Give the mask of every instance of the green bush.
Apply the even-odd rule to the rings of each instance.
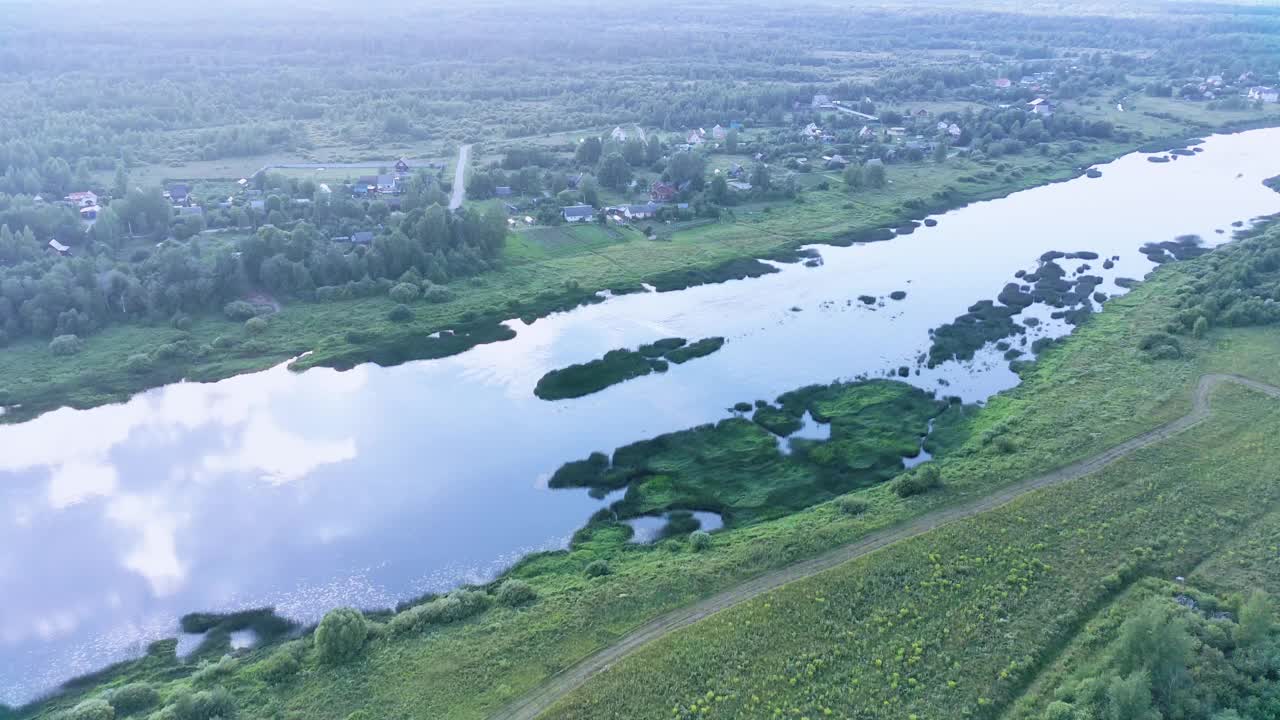
[[[701,552],[710,548],[712,541],[710,534],[704,531],[696,531],[690,534],[689,539],[690,548],[696,552]]]
[[[506,581],[501,585],[496,594],[498,602],[505,606],[514,607],[530,603],[537,599],[537,593],[528,583],[518,579],[511,579]]]
[[[58,336],[52,339],[49,345],[49,349],[52,354],[56,356],[68,356],[78,354],[83,348],[83,343],[76,335],[72,334]]]
[[[223,720],[230,720],[237,715],[237,707],[230,693],[224,688],[218,688],[192,693],[187,690],[179,691],[168,706],[177,720],[212,720],[217,717]]]
[[[224,315],[229,319],[235,321],[243,321],[257,316],[258,312],[255,306],[245,301],[234,301],[226,304],[223,309]]]
[[[588,564],[584,571],[585,575],[590,578],[595,578],[609,575],[612,571],[608,563],[603,560],[595,560]]]
[[[190,330],[192,324],[192,320],[190,316],[184,313],[176,313],[171,319],[171,324],[174,328],[185,332]]]
[[[395,615],[387,624],[387,631],[394,635],[423,631],[427,626],[456,622],[478,614],[488,607],[490,600],[489,596],[482,591],[460,590],[407,609]]]
[[[261,317],[253,317],[245,321],[244,326],[245,331],[252,335],[259,335],[267,329],[267,320]]]
[[[359,653],[365,642],[368,632],[365,619],[359,611],[351,608],[337,608],[327,613],[321,621],[315,633],[315,643],[323,662],[339,663],[350,659]]]
[[[300,663],[294,655],[287,650],[278,650],[257,665],[257,670],[263,679],[272,684],[280,684],[292,677],[300,670]]]
[[[905,498],[925,493],[931,490],[941,487],[942,483],[940,474],[936,467],[927,464],[919,467],[913,471],[901,476],[892,483],[892,490],[900,497]]]
[[[441,304],[449,302],[454,299],[454,293],[447,288],[442,286],[432,286],[427,289],[423,296],[427,302],[435,304]]]
[[[211,343],[214,348],[225,349],[233,347],[236,342],[233,338],[226,336],[216,336]]]
[[[389,292],[390,298],[395,302],[402,304],[410,303],[416,300],[419,295],[419,289],[416,285],[406,282],[402,282],[393,286]]]
[[[125,362],[125,368],[128,372],[141,374],[149,371],[151,367],[151,359],[146,353],[137,353],[129,356]]]
[[[146,683],[139,682],[125,685],[113,691],[109,697],[109,702],[118,715],[128,715],[151,707],[159,702],[159,695],[155,689]]]
[[[836,505],[839,510],[846,515],[855,516],[865,513],[869,508],[868,502],[862,498],[851,496],[842,496],[836,500]]]
[[[413,319],[413,312],[406,304],[397,304],[388,314],[388,319],[392,321],[401,323],[409,321]]]
[[[1074,720],[1076,717],[1073,706],[1063,701],[1053,701],[1046,709],[1044,716],[1044,720]]]
[[[115,716],[115,709],[103,698],[93,698],[83,701],[65,713],[62,720],[112,720]]]

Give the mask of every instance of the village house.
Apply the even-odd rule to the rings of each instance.
[[[743,192],[751,190],[752,186],[749,182],[741,181],[733,181],[728,183],[728,187],[738,191],[743,191]]]
[[[64,200],[78,207],[83,208],[98,206],[99,198],[93,191],[83,191],[81,192],[74,192],[65,196]]]
[[[1009,78],[1003,77],[1002,78],[998,78],[993,81],[994,87],[1001,89],[1007,89],[1012,86],[1012,82]]]
[[[369,245],[373,242],[374,234],[372,231],[360,231],[353,234],[350,241],[354,244],[365,245]]]
[[[650,218],[656,215],[661,206],[654,202],[650,202],[645,204],[634,204],[622,206],[621,210],[623,215],[629,219],[633,220]]]
[[[1248,99],[1265,103],[1273,103],[1280,102],[1280,90],[1274,87],[1258,86],[1254,86],[1248,89]]]
[[[407,161],[407,159],[402,157],[395,164],[395,172],[402,175],[410,173],[410,167]]]
[[[376,191],[380,193],[393,193],[397,191],[398,185],[396,177],[390,174],[378,175],[376,181]]]
[[[69,246],[63,244],[55,239],[51,239],[48,244],[48,247],[62,256],[70,256],[71,254]]]
[[[820,128],[816,124],[811,122],[803,129],[802,134],[807,138],[812,140],[821,138],[822,132]]]
[[[830,98],[830,97],[824,94],[815,94],[812,99],[811,107],[815,109],[830,109],[834,107]]]
[[[836,154],[826,159],[826,168],[836,170],[843,169],[848,166],[849,162],[841,154]]]
[[[656,202],[669,202],[674,199],[677,193],[677,187],[672,183],[661,181],[655,181],[651,187],[650,192],[651,199]]]
[[[576,222],[589,221],[595,216],[595,210],[593,206],[589,205],[576,205],[564,207],[562,211],[565,222]]]
[[[583,180],[584,173],[578,173],[575,175],[570,175],[566,176],[566,181],[568,188],[577,189]]]
[[[700,129],[689,131],[685,142],[692,147],[703,144],[705,142],[704,138],[705,132]]]
[[[874,132],[870,126],[864,125],[860,130],[857,135],[858,139],[862,140],[866,140],[874,137]]]
[[[718,141],[722,141],[726,139],[728,131],[717,123],[712,129],[711,133],[713,138]]]
[[[627,134],[619,125],[611,131],[610,138],[616,142],[625,142],[627,139]]]
[[[168,199],[175,205],[186,205],[190,200],[190,188],[187,184],[179,183],[168,185],[164,196]]]
[[[513,194],[512,188],[508,186],[496,186],[495,189],[495,196],[500,197],[507,197]]]
[[[1044,97],[1039,97],[1027,103],[1027,109],[1035,114],[1043,116],[1049,116],[1053,114],[1054,110],[1052,102]]]
[[[83,207],[79,209],[79,214],[82,220],[90,222],[96,220],[100,211],[99,206],[94,205],[92,206]]]

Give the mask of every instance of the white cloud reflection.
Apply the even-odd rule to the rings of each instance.
[[[309,403],[320,397],[341,409],[341,397],[360,392],[368,379],[366,367],[342,373],[322,369],[298,376],[281,367],[210,384],[180,383],[139,395],[124,403],[87,410],[60,409],[21,424],[0,427],[0,491],[7,490],[15,510],[13,530],[54,523],[61,513],[79,505],[99,514],[104,526],[119,529],[118,565],[143,578],[156,596],[171,595],[181,589],[192,570],[182,556],[180,534],[191,520],[185,504],[194,501],[193,484],[218,483],[239,475],[277,485],[298,481],[321,467],[354,459],[358,452],[354,436],[338,422],[327,422],[322,433],[338,439],[313,438]],[[69,615],[28,618],[32,628],[41,635],[65,633]],[[95,544],[103,539],[90,531],[76,542]],[[191,440],[196,432],[216,439],[212,445]],[[80,547],[74,542],[62,552],[102,550],[98,547]],[[138,467],[138,456],[146,457],[146,466]],[[43,493],[38,490],[41,476],[45,477]]]

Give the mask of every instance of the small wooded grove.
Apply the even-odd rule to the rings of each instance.
[[[507,232],[504,215],[467,210],[453,214],[436,205],[395,215],[367,246],[332,240],[307,221],[294,222],[290,231],[268,224],[242,237],[198,236],[185,242],[120,239],[117,244],[91,240],[77,247],[73,257],[57,256],[29,228],[16,233],[7,225],[0,225],[0,342],[27,337],[84,336],[112,323],[147,320],[172,322],[179,327],[189,322],[190,314],[215,311],[245,295],[253,287],[278,298],[325,299],[384,293],[394,280],[410,280],[420,286],[473,275],[489,268],[499,254]]]

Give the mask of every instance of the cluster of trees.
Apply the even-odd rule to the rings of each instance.
[[[1070,679],[1054,693],[1057,698],[1046,707],[1043,720],[1160,720],[1167,717],[1189,720],[1262,720],[1280,716],[1280,685],[1273,680],[1280,671],[1280,641],[1274,635],[1275,618],[1271,600],[1263,591],[1255,591],[1232,612],[1222,613],[1213,597],[1202,597],[1199,602],[1185,595],[1181,598],[1190,608],[1175,605],[1164,598],[1148,599],[1124,620],[1114,641],[1091,668]]]
[[[503,213],[449,212],[437,204],[388,217],[385,228],[368,247],[333,242],[313,224],[298,220],[289,231],[269,224],[242,238],[166,241],[157,249],[149,239],[139,242],[114,234],[109,243],[97,228],[70,258],[53,254],[28,226],[15,233],[8,225],[0,225],[0,343],[26,337],[84,336],[114,322],[166,321],[181,325],[191,313],[214,311],[258,288],[282,298],[323,299],[386,291],[386,283],[399,279],[441,284],[488,270],[499,256],[507,231]],[[111,205],[116,221],[140,222],[151,212],[169,212],[169,207],[151,208],[148,195],[142,193]]]

